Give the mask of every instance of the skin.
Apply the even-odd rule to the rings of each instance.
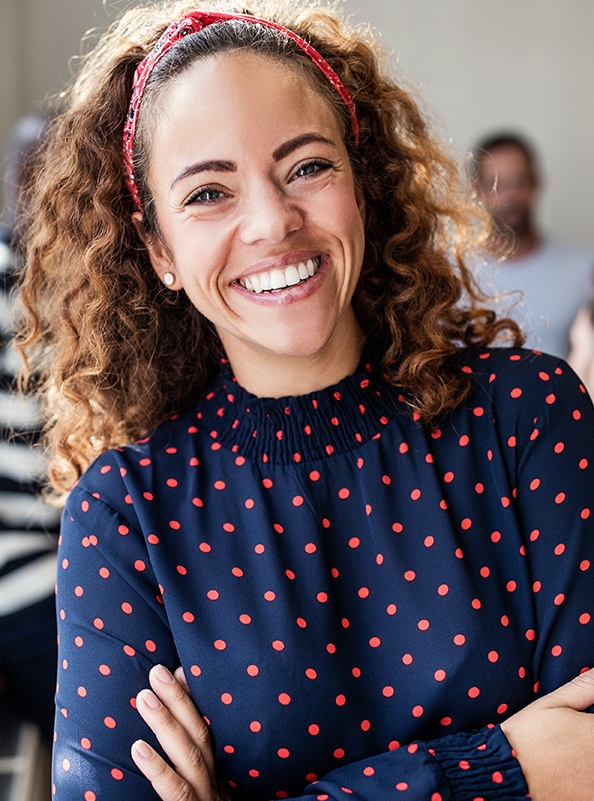
[[[350,302],[359,276],[364,250],[364,206],[355,184],[340,128],[329,107],[300,76],[255,54],[230,54],[201,61],[178,79],[162,102],[153,142],[150,178],[161,236],[148,244],[153,266],[163,281],[166,271],[174,274],[173,290],[184,290],[198,309],[215,324],[239,382],[256,394],[274,396],[304,393],[332,384],[355,370],[363,338]],[[594,747],[594,717],[579,711],[594,703],[594,672],[588,672],[509,718],[502,726],[520,760],[534,801],[590,801],[594,776],[590,756]],[[142,739],[132,745],[132,758],[164,801],[229,801],[218,785],[208,728],[190,696],[181,668],[173,675],[160,664],[149,672],[150,687],[137,694],[137,709],[173,763],[173,769]],[[236,281],[273,265],[281,266],[318,254],[323,257],[319,273],[307,283],[268,297],[253,296]],[[142,232],[142,214],[135,214],[135,222]]]
[[[479,163],[480,173],[478,187],[481,198],[485,206],[504,235],[511,229],[515,242],[515,249],[507,261],[512,261],[528,254],[538,246],[540,239],[535,226],[534,213],[540,190],[539,183],[523,151],[515,146],[502,145],[491,150],[483,156]]]
[[[171,290],[185,290],[195,307],[214,323],[239,383],[256,395],[276,397],[306,393],[339,381],[357,368],[363,337],[351,305],[364,254],[364,205],[357,190],[341,130],[332,110],[300,75],[264,57],[245,53],[230,53],[199,61],[175,81],[159,104],[159,121],[154,132],[149,175],[160,231],[159,241],[147,242],[153,267],[162,280],[167,271],[175,275]],[[312,258],[321,260],[319,272],[307,282],[274,293],[253,294],[237,282],[250,276]],[[141,227],[141,214],[134,219]]]

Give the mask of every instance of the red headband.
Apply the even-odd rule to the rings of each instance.
[[[174,45],[190,34],[196,33],[211,24],[230,20],[241,20],[247,22],[260,24],[283,33],[298,45],[303,52],[307,54],[329,80],[346,104],[351,116],[355,141],[358,142],[359,128],[354,103],[348,91],[336,73],[324,58],[309,44],[295,33],[272,21],[242,14],[193,11],[183,16],[180,20],[171,24],[160,37],[150,54],[139,63],[134,75],[131,98],[124,129],[123,146],[127,185],[137,208],[141,211],[141,205],[133,169],[133,151],[137,117],[146,84],[155,66]]]

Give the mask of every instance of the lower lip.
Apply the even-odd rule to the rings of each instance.
[[[326,254],[320,258],[320,265],[315,275],[297,285],[289,286],[278,291],[266,291],[259,293],[252,292],[238,283],[231,284],[231,287],[240,293],[242,297],[247,299],[254,303],[264,306],[280,306],[287,305],[301,301],[309,297],[315,293],[322,282],[329,265],[330,257]]]

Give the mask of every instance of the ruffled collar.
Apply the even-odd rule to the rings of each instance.
[[[335,385],[304,395],[279,398],[262,398],[249,393],[237,383],[228,365],[224,365],[218,379],[204,397],[196,410],[198,418],[210,433],[214,449],[224,447],[246,458],[278,464],[291,464],[328,458],[336,453],[347,452],[380,435],[382,430],[397,413],[411,414],[397,391],[388,384],[372,355],[366,350],[356,371]]]

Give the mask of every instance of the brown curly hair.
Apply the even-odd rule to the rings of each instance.
[[[65,494],[99,452],[138,438],[201,395],[217,371],[221,346],[213,326],[199,314],[182,291],[177,295],[165,290],[151,267],[148,252],[132,222],[133,202],[125,187],[122,159],[122,135],[134,70],[169,23],[201,4],[184,1],[135,6],[114,23],[89,55],[67,94],[67,106],[53,121],[26,203],[30,215],[23,253],[25,268],[20,289],[21,310],[18,344],[26,360],[25,376],[45,401],[49,420],[46,435],[50,456],[49,477],[55,492]],[[337,72],[354,99],[360,124],[360,144],[355,147],[347,106],[305,54],[260,26],[239,26],[261,30],[270,57],[291,58],[331,104],[342,125],[355,176],[366,203],[366,253],[353,304],[363,331],[377,343],[389,380],[405,389],[412,406],[428,426],[464,398],[469,388],[469,378],[458,368],[456,357],[462,346],[485,346],[504,339],[520,345],[522,336],[514,323],[485,308],[465,261],[487,238],[486,218],[460,186],[456,164],[434,139],[414,100],[384,69],[382,52],[368,29],[342,20],[333,5],[285,0],[251,0],[249,10],[229,0],[213,0],[207,9],[249,13],[279,22],[312,43]],[[151,106],[147,87],[137,134],[135,169],[149,236],[159,236],[146,179]],[[154,76],[154,95],[168,77]]]

